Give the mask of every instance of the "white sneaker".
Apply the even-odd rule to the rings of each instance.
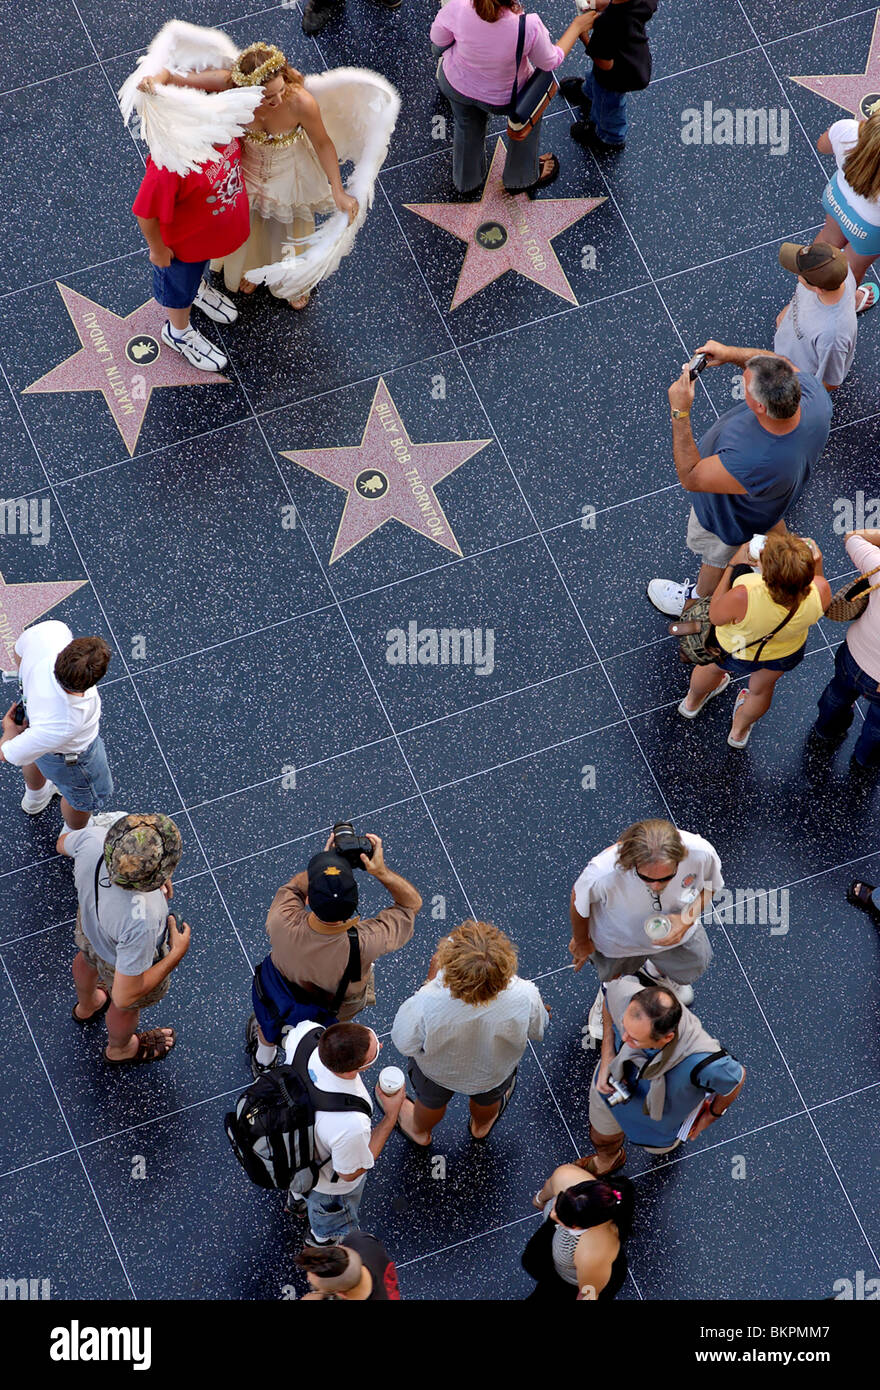
[[[216,322],[226,324],[234,323],[239,316],[238,311],[233,302],[225,295],[219,291],[207,281],[203,279],[200,284],[199,290],[193,302],[195,307],[200,309],[207,317]]]
[[[587,1024],[582,1030],[582,1046],[586,1050],[597,1045],[603,1036],[603,993],[601,987],[591,1008]]]
[[[646,591],[648,599],[657,610],[670,617],[680,617],[684,609],[685,602],[696,595],[696,585],[689,579],[680,584],[670,580],[655,578],[648,583]]]
[[[660,973],[653,961],[647,961],[643,972],[656,981],[656,984],[668,990],[675,995],[681,1005],[686,1006],[693,1002],[694,996],[693,988],[687,984],[681,984]]]
[[[161,331],[162,342],[180,354],[192,365],[200,370],[211,372],[223,371],[227,364],[227,359],[223,353],[206,339],[191,325],[179,337],[171,332],[170,324],[166,321]]]
[[[127,817],[130,813],[123,811],[104,811],[91,815],[88,824],[89,827],[109,828],[118,820],[122,818]]]
[[[58,788],[51,781],[47,781],[44,787],[36,792],[26,790],[21,802],[21,808],[27,815],[36,815],[44,811],[54,797],[60,795]]]

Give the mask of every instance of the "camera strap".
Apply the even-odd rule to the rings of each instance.
[[[330,1006],[331,1012],[337,1015],[350,982],[361,979],[362,970],[359,937],[356,927],[350,927],[347,932],[349,944],[349,954],[347,964],[336,993]]]

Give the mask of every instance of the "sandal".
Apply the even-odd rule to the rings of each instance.
[[[238,293],[249,295],[253,294],[257,290],[257,285],[243,277],[240,282],[238,289]]]
[[[552,152],[539,156],[539,178],[531,187],[530,192],[554,183],[560,172],[560,166],[558,158]]]
[[[739,740],[734,739],[732,735],[732,726],[727,738],[727,743],[732,747],[739,749],[744,748],[748,742],[754,725],[752,724],[747,729],[743,738]],[[749,691],[742,690],[738,695],[734,705],[733,718],[735,719],[737,713],[746,699]]]
[[[858,288],[856,294],[856,314],[860,315],[876,305],[880,296],[880,287],[874,281],[865,281]]]
[[[586,1157],[575,1160],[574,1165],[591,1174],[594,1178],[605,1179],[625,1165],[626,1161],[626,1152],[625,1147],[621,1146],[618,1159],[611,1167],[601,1173],[596,1171],[596,1165],[597,1154],[592,1154]]]
[[[873,903],[872,895],[875,890],[874,886],[858,881],[853,881],[846,893],[846,899],[852,905],[857,907],[868,915],[876,925],[880,926],[880,909]]]
[[[414,1138],[403,1126],[401,1122],[403,1107],[402,1106],[397,1118],[396,1127],[407,1139],[411,1143],[417,1147],[424,1149],[430,1147],[432,1140],[430,1139],[425,1143]],[[410,1097],[407,1096],[404,1105],[408,1102],[412,1105],[413,1103]]]
[[[687,696],[677,707],[677,711],[683,718],[691,719],[695,718],[710,699],[722,693],[729,686],[731,679],[730,673],[725,673],[724,678],[720,684],[704,696],[695,709],[688,709],[686,705]],[[682,629],[688,625],[678,624],[672,626]]]
[[[310,292],[307,293],[294,300],[295,299],[288,299],[288,303],[291,308],[298,311],[304,309],[308,304],[310,300]]]
[[[517,1073],[514,1073],[513,1081],[507,1091],[502,1098],[498,1113],[490,1126],[486,1134],[481,1136],[477,1136],[473,1133],[472,1122],[470,1118],[468,1126],[471,1138],[476,1142],[481,1143],[485,1142],[489,1137],[508,1105],[515,1091],[517,1082]]]
[[[78,1002],[73,1007],[71,1016],[78,1025],[82,1027],[104,1015],[109,1007],[111,1002],[111,998],[109,992],[102,987],[104,986],[98,986],[105,995],[105,1000],[102,1006],[85,1018],[81,1018],[77,1015],[76,1010],[78,1006]]]
[[[156,1028],[138,1034],[138,1050],[132,1057],[123,1059],[110,1059],[104,1052],[104,1061],[111,1066],[121,1066],[145,1063],[164,1060],[173,1048],[176,1042],[176,1033],[174,1029],[169,1030],[172,1035],[170,1040],[166,1039],[163,1028]]]

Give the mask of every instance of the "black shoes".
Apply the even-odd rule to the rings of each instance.
[[[567,77],[561,83],[559,88],[561,96],[571,105],[578,106],[588,117],[591,107],[591,99],[585,95],[582,79],[575,77]]]
[[[590,121],[578,120],[570,128],[570,135],[575,142],[599,154],[618,153],[625,149],[625,142],[615,143],[609,143],[599,138],[595,125]]]
[[[341,6],[331,0],[307,0],[302,19],[302,31],[306,34],[311,36],[318,35]]]

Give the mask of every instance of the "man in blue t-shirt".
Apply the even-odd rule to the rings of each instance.
[[[580,1161],[580,1165],[595,1176],[604,1176],[625,1165],[627,1140],[653,1153],[668,1153],[685,1140],[694,1138],[723,1115],[743,1089],[746,1069],[706,1032],[699,1020],[664,987],[643,987],[640,978],[629,975],[604,984],[602,1055],[592,1081],[589,1100],[590,1137],[596,1153]]]
[[[696,582],[652,579],[647,587],[648,600],[662,613],[677,618],[696,598],[712,595],[735,551],[755,533],[786,532],[784,514],[800,496],[828,439],[832,410],[829,394],[817,379],[798,370],[788,359],[759,349],[735,348],[710,340],[697,351],[706,354],[708,366],[729,364],[743,368],[744,401],[720,417],[696,443],[688,419],[696,390],[687,370],[669,387],[675,468],[683,488],[693,495],[686,537],[688,548],[700,557],[701,565]]]

